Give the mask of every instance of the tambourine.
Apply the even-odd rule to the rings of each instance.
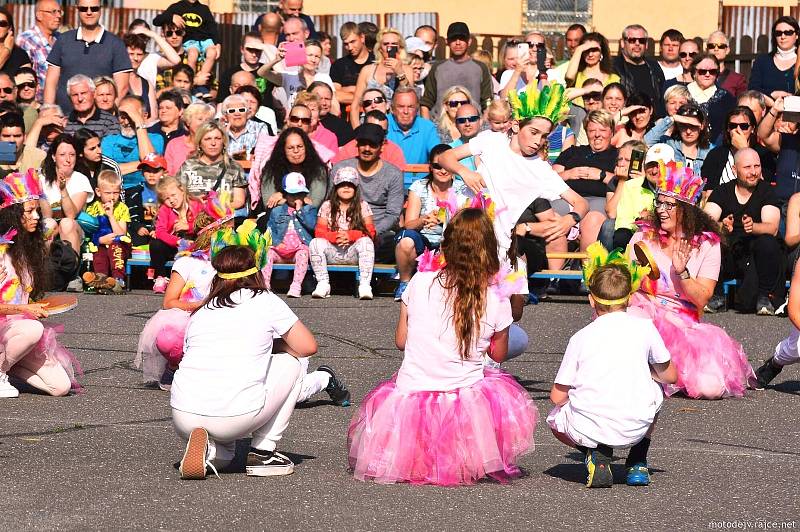
[[[78,300],[76,296],[61,294],[56,294],[44,298],[35,302],[37,303],[46,305],[45,309],[50,316],[61,314],[69,311],[77,307],[78,303]]]
[[[658,280],[660,277],[660,272],[657,264],[651,252],[645,243],[640,241],[633,245],[633,249],[638,263],[642,266],[649,266],[650,270],[648,277],[652,280]]]

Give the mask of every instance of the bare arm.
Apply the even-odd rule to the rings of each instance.
[[[395,341],[396,347],[400,350],[404,350],[406,345],[408,330],[408,322],[407,305],[403,302],[401,302],[400,309],[400,313],[395,335]]]
[[[367,84],[368,77],[371,76],[375,69],[375,65],[368,65],[361,69],[354,91],[350,110],[350,118],[351,126],[354,128],[358,127],[360,123],[361,101]]]
[[[54,66],[48,64],[45,81],[44,94],[44,103],[54,104],[55,103],[60,74],[60,67]]]
[[[129,85],[130,71],[124,72],[118,72],[113,74],[113,79],[117,87],[118,93],[116,103],[119,104],[122,98],[127,94],[129,89]]]
[[[569,399],[568,393],[571,388],[570,386],[555,383],[552,388],[550,394],[550,400],[557,406],[559,406],[567,403]]]
[[[478,193],[485,185],[482,176],[478,173],[461,164],[459,160],[472,156],[471,150],[468,143],[451,149],[441,154],[438,162],[446,169],[452,173],[460,176],[464,182],[473,192]]]
[[[787,309],[788,315],[792,323],[795,327],[800,328],[800,268],[795,267],[792,276],[788,302]]]
[[[771,109],[764,116],[757,129],[759,139],[761,140],[768,149],[774,153],[779,153],[781,148],[781,135],[775,128],[775,124],[778,117],[783,111],[783,98],[779,98]]]
[[[163,301],[162,308],[167,309],[176,308],[190,312],[201,306],[201,302],[191,302],[181,301],[180,297],[186,282],[177,272],[173,271],[170,276],[170,280],[165,292]]]
[[[311,356],[317,353],[318,345],[313,335],[309,330],[299,319],[282,337],[293,356],[300,358]]]
[[[651,364],[651,375],[655,381],[667,384],[672,384],[676,382],[678,377],[676,368],[675,367],[671,360],[665,363],[659,363]]]
[[[800,193],[794,193],[788,201],[786,220],[785,241],[788,246],[792,248],[800,244]]]
[[[509,329],[507,326],[505,329],[496,332],[492,337],[489,350],[486,354],[494,361],[500,363],[506,360],[508,352],[508,347]]]

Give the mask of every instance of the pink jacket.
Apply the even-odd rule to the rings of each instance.
[[[155,226],[156,238],[164,242],[173,247],[177,247],[179,238],[174,232],[173,228],[178,219],[178,213],[173,209],[165,204],[162,204],[158,211]],[[202,209],[203,205],[201,201],[191,198],[187,194],[188,208],[187,218],[189,229],[188,234],[194,235],[194,225],[197,215]]]

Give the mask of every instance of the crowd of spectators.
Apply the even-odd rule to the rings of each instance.
[[[641,211],[651,210],[656,162],[680,161],[708,180],[702,205],[726,233],[721,280],[738,279],[736,308],[770,315],[784,302],[786,271],[791,269],[800,240],[799,135],[795,121],[782,119],[786,99],[798,91],[798,21],[786,15],[772,23],[770,52],[757,55],[747,76],[733,69],[729,36],[718,30],[702,40],[669,28],[657,41],[658,57],[648,54],[652,38],[641,24],[629,24],[619,36],[606,36],[575,24],[566,31],[566,58],[557,62],[541,32],[506,38],[496,59],[480,50],[470,55],[474,40],[466,23],[453,20],[441,37],[436,27],[421,26],[411,35],[358,20],[343,24],[338,33],[344,56],[331,57],[331,36],[317,30],[299,1],[281,0],[275,10],[260,16],[238,44],[237,61],[221,70],[222,45],[213,15],[201,2],[177,1],[151,21],[136,19],[118,36],[100,23],[102,7],[100,0],[76,1],[77,28],[63,28],[64,10],[56,0],[38,0],[31,28],[16,28],[10,11],[0,7],[0,139],[12,148],[0,166],[4,171],[38,169],[46,192],[43,209],[57,220],[56,235],[80,258],[96,227],[86,209],[96,197],[100,173],[111,170],[121,178],[121,195],[130,209],[135,235],[117,235],[128,248],[164,238],[150,274],[156,288],[165,286],[165,254],[191,241],[194,203],[214,191],[228,194],[239,219],[259,217],[263,228],[279,205],[289,217],[312,208],[326,229],[362,223],[359,200],[368,206],[370,226],[355,231],[373,243],[375,261],[397,264],[402,289],[423,250],[437,248],[445,221],[438,214],[437,201],[467,193],[459,176],[450,174],[436,161],[445,150],[467,144],[484,130],[507,132],[513,125],[507,95],[535,81],[563,83],[572,109],[567,119],[554,128],[541,152],[571,189],[587,200],[590,210],[569,237],[581,251],[598,239],[608,246],[627,244]],[[329,257],[357,257],[343,251],[357,242],[339,228],[339,236],[311,246],[311,269],[318,272],[314,248],[339,248]],[[569,203],[556,201],[531,207],[531,220],[537,212],[569,213]],[[178,202],[170,227],[155,220],[160,205]],[[284,187],[287,174],[302,175],[303,201]],[[337,196],[340,186],[356,189],[354,208],[335,215],[330,206],[349,205],[351,195]],[[720,290],[706,310],[723,310],[726,303]],[[543,295],[563,289],[555,280],[537,289]],[[470,170],[480,167],[479,156],[462,161]],[[68,288],[83,289],[77,269]],[[313,225],[300,231],[305,241],[316,235]],[[566,245],[549,241],[540,248],[554,251]],[[642,171],[629,171],[634,158],[645,165]],[[618,39],[618,53],[612,56],[612,43]]]

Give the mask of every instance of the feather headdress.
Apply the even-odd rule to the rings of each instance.
[[[583,278],[586,285],[591,290],[591,283],[592,277],[597,270],[601,267],[613,264],[618,265],[628,270],[631,276],[631,292],[623,298],[615,300],[609,300],[601,299],[592,294],[595,301],[605,305],[612,305],[624,303],[632,293],[638,290],[641,283],[650,271],[650,267],[640,265],[626,256],[625,251],[621,248],[614,249],[610,252],[599,242],[595,242],[586,249],[588,256],[583,265]]]
[[[661,195],[665,195],[690,204],[697,204],[706,182],[700,175],[695,175],[692,169],[681,165],[673,161],[666,164],[660,163],[660,172],[657,184],[657,193]]]
[[[256,266],[259,270],[266,266],[268,258],[267,251],[272,244],[272,240],[270,231],[263,233],[257,229],[254,222],[250,221],[246,221],[235,231],[229,228],[219,230],[213,235],[211,245],[211,258],[215,256],[224,248],[230,246],[246,246],[253,250],[255,257]]]
[[[14,172],[6,176],[0,183],[0,197],[2,197],[2,202],[0,208],[5,208],[18,203],[39,199],[42,194],[40,183],[36,172],[33,168],[29,168],[26,173]]]
[[[565,89],[562,85],[554,81],[543,87],[541,91],[538,90],[536,80],[527,85],[523,91],[509,90],[508,99],[512,109],[512,113],[515,120],[523,120],[537,117],[547,119],[555,125],[565,118],[569,111],[569,103],[565,96]]]
[[[197,234],[201,234],[214,229],[233,219],[235,211],[231,205],[231,196],[229,192],[225,191],[218,194],[216,191],[209,191],[203,208],[204,212],[210,216],[214,221],[200,230]]]

